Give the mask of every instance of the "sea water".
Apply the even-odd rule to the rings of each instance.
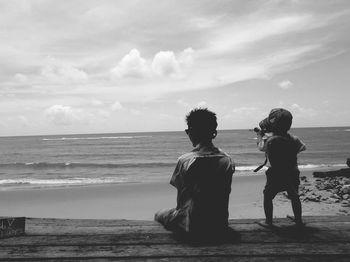
[[[168,181],[176,164],[177,158],[182,154],[191,150],[192,146],[185,132],[153,132],[151,133],[95,134],[12,137],[0,137],[0,190],[27,188],[78,186],[97,184],[126,183],[139,183]],[[301,169],[328,167],[333,168],[340,168],[345,167],[346,158],[350,158],[350,127],[329,127],[325,128],[294,128],[291,133],[299,137],[307,146],[307,150],[299,155],[299,165]],[[264,153],[257,151],[255,133],[248,130],[221,130],[214,141],[216,145],[229,154],[236,164],[236,175],[263,175],[263,170],[256,173],[252,171],[265,160]]]

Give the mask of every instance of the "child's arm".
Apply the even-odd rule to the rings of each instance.
[[[260,132],[257,132],[257,145],[260,151],[265,152],[267,151],[267,143],[268,135]]]

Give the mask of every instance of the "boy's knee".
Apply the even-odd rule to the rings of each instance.
[[[159,211],[155,213],[154,220],[164,225],[168,223],[173,217],[175,214],[176,209],[172,208],[174,209],[164,209]]]

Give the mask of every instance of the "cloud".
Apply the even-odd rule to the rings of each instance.
[[[317,115],[317,111],[315,109],[311,108],[305,108],[301,106],[300,105],[295,103],[291,105],[291,108],[294,114],[299,117],[307,117],[305,118],[313,117]]]
[[[129,53],[124,56],[116,67],[112,68],[111,71],[112,78],[124,78],[122,77],[139,78],[145,77],[149,74],[149,70],[145,59],[141,57],[140,52],[136,49],[132,49]]]
[[[250,47],[250,46],[270,37],[309,29],[315,24],[311,23],[312,15],[288,15],[276,17],[266,17],[256,14],[253,16],[249,16],[240,20],[235,23],[231,23],[226,26],[223,26],[222,29],[215,33],[215,37],[211,38],[214,39],[210,43],[208,48],[200,50],[208,55],[217,55],[223,53],[238,51],[244,48]]]
[[[50,58],[49,63],[42,68],[41,72],[41,76],[47,81],[64,84],[65,83],[82,83],[86,82],[89,78],[87,74],[84,71],[77,68],[69,64],[63,62],[59,62],[58,60]]]
[[[86,116],[84,114],[81,110],[75,109],[69,106],[59,105],[54,105],[45,110],[46,115],[51,122],[56,125],[61,126],[65,126],[74,124],[78,122],[83,122],[86,120]]]
[[[191,66],[194,62],[194,55],[195,51],[191,48],[187,48],[179,54],[179,64],[183,67],[187,67]]]
[[[181,76],[184,72],[185,69],[193,65],[194,61],[193,55],[195,51],[191,48],[187,48],[176,56],[173,51],[161,51],[156,54],[152,62],[152,68],[153,72],[159,75],[164,76],[170,76],[172,77],[177,76]]]
[[[152,64],[152,68],[154,72],[162,76],[174,76],[180,72],[180,68],[179,63],[176,58],[173,51],[160,51],[160,52],[156,54],[153,60]]]
[[[112,79],[129,78],[154,78],[158,76],[171,77],[175,77],[183,75],[184,70],[188,68],[192,65],[194,61],[193,57],[194,51],[191,47],[184,50],[177,55],[172,51],[161,51],[155,54],[153,60],[147,60],[141,56],[140,51],[134,48],[127,54],[122,58],[118,65],[110,70],[111,75]]]
[[[294,85],[293,84],[291,81],[287,80],[284,80],[278,83],[278,84],[280,88],[285,90],[290,88]]]
[[[111,109],[113,111],[119,111],[123,109],[124,109],[124,108],[120,102],[118,101],[116,101],[112,104]]]
[[[23,74],[17,73],[14,77],[16,81],[18,81],[20,83],[24,83],[28,81],[28,77],[27,76]]]

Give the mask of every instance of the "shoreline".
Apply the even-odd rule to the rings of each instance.
[[[126,185],[149,184],[161,184],[168,183],[170,179],[171,175],[168,176],[168,177],[161,180],[137,181],[116,182],[102,183],[80,184],[42,184],[34,185],[20,184],[16,186],[10,185],[0,185],[0,192],[21,191],[44,190],[50,190],[65,189],[76,188],[95,187],[114,186],[119,185],[121,186]],[[337,170],[341,168],[345,168],[348,166],[345,164],[338,164],[336,165],[328,165],[313,167],[305,167],[299,168],[301,174],[304,173],[309,175],[316,171],[320,172]],[[252,171],[237,171],[233,174],[233,178],[236,177],[254,177],[261,176],[265,177],[265,173],[266,167],[263,167],[257,174]]]
[[[176,189],[167,182],[160,182],[134,183],[113,184],[91,185],[87,186],[31,189],[9,190],[0,191],[0,216],[16,216],[62,218],[120,219],[145,220],[153,220],[154,213],[160,209],[176,207]],[[262,192],[265,184],[265,176],[263,171],[260,175],[247,176],[233,175],[232,185],[229,206],[230,219],[239,218],[264,218],[264,213],[262,204],[263,196]],[[338,203],[331,204],[311,202],[303,202],[303,215],[340,215],[339,210]],[[281,192],[274,200],[274,217],[283,217],[293,214],[290,202]],[[317,170],[306,169],[308,170],[301,170],[301,176],[306,176],[310,181],[313,180],[312,173]],[[330,170],[325,168],[321,170]]]

